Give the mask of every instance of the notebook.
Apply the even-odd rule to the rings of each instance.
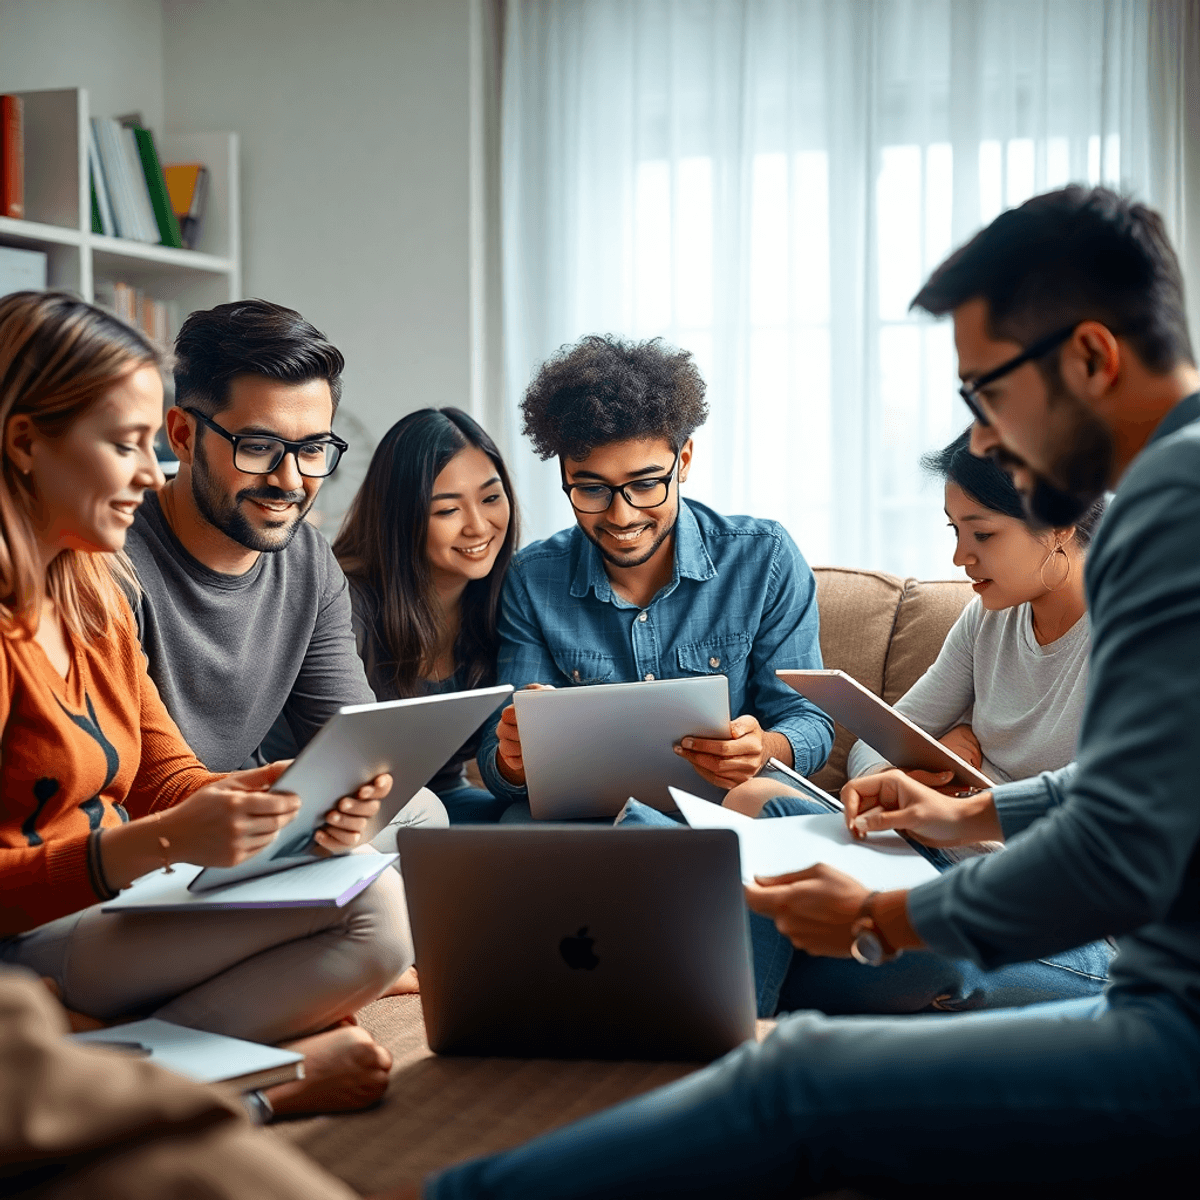
[[[75,1041],[98,1045],[110,1045],[112,1049],[151,1061],[170,1071],[202,1083],[217,1084],[226,1090],[238,1093],[269,1087],[304,1077],[304,1056],[296,1052],[195,1029],[152,1018],[72,1035]]]
[[[137,879],[116,897],[102,905],[103,912],[134,912],[343,906],[367,887],[397,858],[396,854],[380,854],[367,847],[362,852],[312,861],[297,869],[274,873],[207,891],[196,891],[189,888],[203,869],[192,864],[178,863],[170,874],[161,869]]]

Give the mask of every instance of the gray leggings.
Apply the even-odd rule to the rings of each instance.
[[[398,872],[388,870],[346,906],[176,913],[103,913],[98,904],[0,943],[0,960],[56,980],[67,1008],[106,1021],[138,1015],[150,1015],[180,1024],[270,1044],[322,1030],[377,997],[414,959],[403,885]],[[437,823],[436,813],[430,813],[424,788],[392,824]]]

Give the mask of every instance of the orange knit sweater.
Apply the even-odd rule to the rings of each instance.
[[[86,645],[73,638],[70,668],[64,681],[36,641],[0,635],[0,936],[21,932],[96,903],[100,899],[88,863],[87,847],[91,831],[170,807],[215,778],[191,752],[148,676],[131,612],[122,606],[106,636]]]

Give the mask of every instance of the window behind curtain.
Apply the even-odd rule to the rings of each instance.
[[[957,396],[951,328],[910,314],[907,305],[929,271],[954,247],[1005,208],[1067,181],[1142,184],[1145,173],[1145,5],[1113,0],[781,0],[770,2],[570,0],[551,4],[527,0],[508,5],[504,91],[503,206],[507,387],[512,414],[536,365],[560,346],[593,332],[666,339],[693,352],[708,383],[712,417],[698,435],[695,467],[684,493],[726,512],[748,512],[782,521],[811,562],[864,566],[927,577],[953,575],[939,486],[921,476],[919,456],[951,439],[969,419]],[[571,522],[553,463],[543,467],[516,438],[515,471],[532,539]]]

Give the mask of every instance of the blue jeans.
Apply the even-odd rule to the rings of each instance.
[[[437,793],[447,812],[451,825],[497,823],[511,801],[498,799],[491,792],[465,783],[461,785],[446,789]]]
[[[813,1009],[832,1015],[887,1014],[1003,1008],[1099,995],[1105,984],[1113,949],[1105,942],[1096,942],[1049,958],[986,970],[965,959],[953,959],[929,952],[908,952],[881,967],[865,966],[849,959],[814,957],[796,950],[770,919],[751,912],[750,921],[758,1015],[765,1018],[779,1013]],[[767,802],[761,818],[827,812],[818,803],[787,795]],[[620,824],[666,824],[674,820],[640,803],[631,802]]]
[[[428,1200],[526,1200],[670,1197],[712,1198],[793,1196],[848,1187],[874,1192],[886,1186],[977,1192],[979,1184],[1034,1184],[1057,1196],[1092,1195],[1078,1185],[1134,1180],[1138,1186],[1124,1194],[1141,1195],[1172,1170],[1194,1174],[1195,1139],[1200,1135],[1200,1030],[1175,999],[1165,993],[1117,994],[999,1011],[906,1018],[828,1018],[813,1012],[786,1017],[762,1044],[748,1043],[696,1074],[509,1151],[456,1166],[425,1182]]]

